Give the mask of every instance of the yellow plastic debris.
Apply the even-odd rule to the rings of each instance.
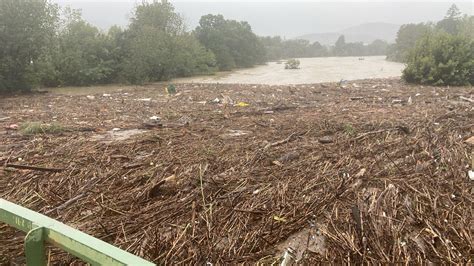
[[[241,107],[246,107],[250,105],[250,104],[243,102],[239,102],[234,106]]]
[[[274,220],[281,222],[286,222],[286,219],[275,215],[273,217]]]

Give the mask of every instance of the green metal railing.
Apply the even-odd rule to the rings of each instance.
[[[92,265],[138,265],[151,266],[155,264],[124,251],[112,245],[79,231],[66,225],[48,217],[0,198],[0,221],[27,233],[25,240],[25,252],[27,265],[46,265],[46,251],[44,247],[45,242],[49,243],[71,254]]]

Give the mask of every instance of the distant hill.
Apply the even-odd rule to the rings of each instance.
[[[395,41],[396,35],[399,29],[400,25],[393,24],[387,23],[366,23],[360,25],[344,29],[338,32],[317,33],[304,35],[297,37],[297,39],[303,39],[307,40],[311,42],[318,42],[324,45],[333,45],[339,37],[340,35],[344,35],[346,42],[359,42],[370,43],[375,40],[378,39],[384,40],[392,44]]]

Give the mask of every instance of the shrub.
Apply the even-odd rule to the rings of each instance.
[[[403,72],[403,78],[408,82],[433,85],[465,85],[474,84],[474,42],[472,38],[460,35],[451,35],[441,31],[431,33],[427,34],[417,42],[414,48],[410,51],[407,62],[407,66]]]
[[[289,59],[285,64],[285,69],[299,69],[300,61],[296,59]]]

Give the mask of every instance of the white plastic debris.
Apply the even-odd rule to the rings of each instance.
[[[211,102],[215,103],[219,103],[222,101],[218,98],[216,98]]]
[[[148,119],[153,120],[157,121],[162,119],[161,118],[157,116],[152,116]]]
[[[136,101],[150,102],[151,100],[151,98],[141,98],[143,99],[139,99]]]
[[[222,103],[225,105],[233,105],[234,103],[234,102],[229,96],[225,95],[224,97],[223,95]]]
[[[87,95],[86,98],[90,100],[94,100],[95,98],[95,96],[91,95]]]
[[[112,131],[120,131],[122,129],[118,128],[113,128]]]
[[[111,97],[111,94],[103,94],[103,97]]]
[[[227,133],[220,135],[220,136],[225,138],[232,137],[237,137],[247,135],[253,132],[249,131],[239,130],[227,130]]]
[[[474,181],[474,170],[469,170],[468,173],[469,179],[472,181]]]
[[[282,260],[280,266],[288,266],[293,264],[296,260],[295,255],[295,251],[290,247],[286,249],[284,255],[283,253]]]

